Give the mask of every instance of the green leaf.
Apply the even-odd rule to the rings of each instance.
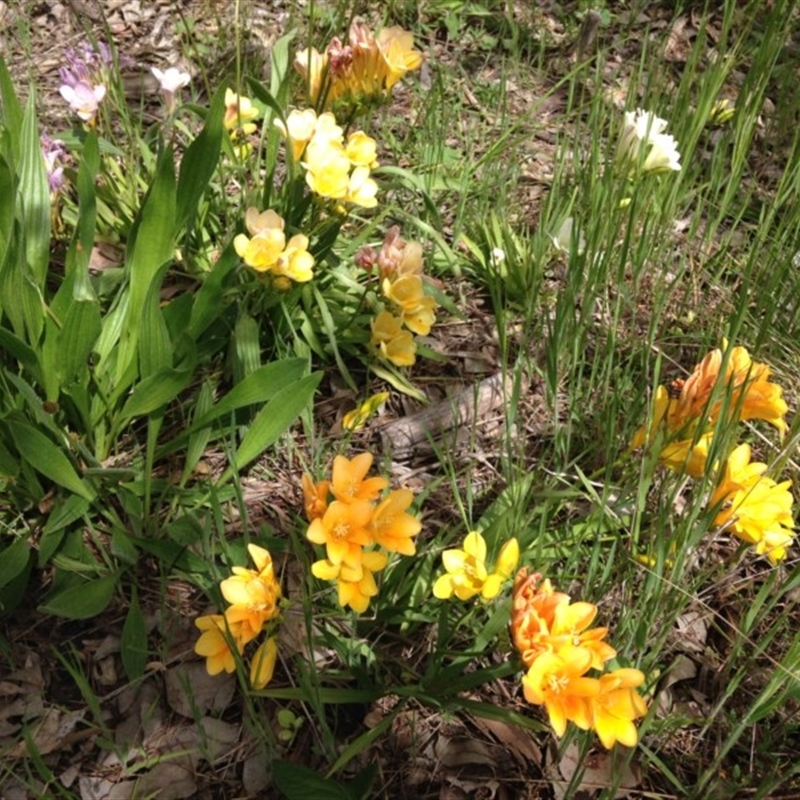
[[[46,168],[42,153],[36,111],[35,87],[31,86],[22,126],[20,178],[19,188],[25,234],[27,263],[37,289],[43,290],[49,267],[51,220],[50,194]],[[41,331],[43,316],[35,322]]]
[[[83,498],[76,495],[69,495],[65,500],[59,500],[51,512],[45,525],[39,542],[38,563],[40,567],[45,566],[60,545],[67,527],[82,517],[89,509],[89,503]]]
[[[94,241],[96,226],[96,178],[100,165],[99,145],[96,132],[91,131],[87,136],[83,146],[77,178],[77,184],[79,204],[77,222],[66,258],[66,274],[74,278],[73,291],[74,299],[78,301],[96,301],[95,293],[90,281],[88,268]]]
[[[18,159],[19,153],[21,132],[23,121],[23,109],[16,95],[12,79],[4,59],[0,57],[0,107],[0,127],[4,127],[8,132],[10,137],[12,156]]]
[[[135,681],[143,676],[149,653],[147,642],[147,633],[143,614],[138,599],[136,588],[133,585],[131,600],[121,636],[121,657],[124,668],[129,681]]]
[[[33,370],[38,370],[39,364],[36,353],[31,347],[15,334],[0,326],[0,348],[7,351],[21,364]]]
[[[9,546],[0,552],[0,589],[6,586],[24,570],[32,554],[32,552],[26,538],[18,538]]]
[[[189,336],[196,341],[219,318],[224,307],[223,291],[225,282],[228,276],[239,264],[239,259],[232,245],[225,248],[210,274],[206,277],[195,298],[189,329]]]
[[[334,781],[320,775],[312,770],[289,761],[278,760],[272,763],[273,776],[276,786],[286,796],[287,800],[308,800],[312,798],[316,800],[353,800],[351,794],[343,787]]]
[[[260,358],[261,354],[260,337],[260,330],[257,321],[247,314],[241,314],[238,319],[234,331],[234,380],[238,383],[261,366]]]
[[[40,613],[53,615],[73,619],[88,619],[100,613],[108,606],[118,582],[118,574],[114,573],[104,577],[74,585],[55,593],[44,603],[36,608]]]
[[[161,408],[178,396],[192,379],[193,369],[179,370],[169,368],[160,370],[137,384],[128,400],[120,413],[121,420],[147,415]]]
[[[243,439],[234,459],[234,467],[239,470],[259,456],[287,430],[311,401],[322,376],[320,371],[299,380],[275,394],[254,419]]]
[[[17,421],[7,420],[7,424],[17,449],[25,460],[39,472],[70,491],[90,501],[94,499],[96,493],[78,475],[69,460],[58,446],[34,427]]]
[[[63,385],[88,374],[88,359],[100,334],[102,326],[100,311],[97,302],[76,301],[71,304],[57,338],[57,350],[60,356],[57,367]]]
[[[6,159],[0,155],[0,253],[7,253],[7,247],[12,235],[14,223],[16,186],[14,172]]]
[[[141,324],[141,313],[153,283],[163,266],[171,261],[173,257],[176,222],[176,192],[174,170],[174,156],[171,148],[166,148],[159,158],[155,179],[146,196],[141,210],[134,224],[133,242],[129,246],[126,267],[128,271],[130,294],[127,305],[127,314],[121,333],[116,371],[117,380],[120,381],[136,358]]]
[[[219,159],[224,130],[223,123],[226,87],[223,81],[212,99],[203,129],[194,141],[189,145],[182,159],[179,173],[177,197],[177,221],[179,226],[185,226],[195,214],[200,200],[212,177]]]
[[[159,371],[173,366],[173,347],[165,319],[160,306],[161,298],[161,285],[166,266],[153,281],[141,312],[141,331],[138,350],[140,375],[144,380]]]

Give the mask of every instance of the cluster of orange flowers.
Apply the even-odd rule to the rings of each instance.
[[[631,448],[658,445],[660,461],[668,468],[695,477],[702,477],[707,471],[708,455],[719,421],[733,424],[741,420],[764,420],[773,425],[782,435],[787,429],[785,418],[788,409],[781,386],[770,381],[771,370],[768,365],[753,361],[745,347],[736,346],[730,349],[726,356],[721,348],[713,350],[695,368],[689,377],[657,388],[650,424],[639,429],[631,442]],[[729,528],[740,539],[756,546],[757,551],[776,563],[783,559],[793,539],[791,481],[779,483],[764,475],[768,467],[763,463],[750,461],[751,451],[749,445],[743,444],[734,449],[722,466],[717,463],[710,465],[716,481],[707,507],[718,510],[713,520],[716,526]]]
[[[548,579],[538,585],[542,575],[530,574],[522,567],[515,578],[511,622],[511,636],[527,671],[521,680],[526,701],[536,705],[544,705],[555,733],[561,737],[570,721],[583,730],[594,730],[606,748],[610,748],[617,742],[633,747],[639,739],[634,721],[647,713],[646,703],[636,690],[644,681],[644,674],[636,669],[627,668],[605,671],[605,663],[616,656],[616,652],[605,640],[607,628],[589,628],[597,613],[597,606],[587,602],[571,602],[568,595],[554,590]],[[589,675],[590,671],[600,673],[595,676]]]
[[[277,640],[274,629],[280,614],[281,588],[275,576],[272,559],[268,551],[251,543],[247,549],[257,569],[233,567],[233,575],[220,583],[221,594],[230,605],[223,614],[215,614],[197,617],[195,624],[202,632],[194,648],[195,652],[206,659],[208,675],[233,672],[236,667],[236,653],[242,657],[246,646],[257,638],[266,629],[268,638],[257,648],[251,659],[250,681],[254,688],[260,689],[267,685],[272,677],[277,657]]]
[[[378,476],[367,477],[373,461],[372,453],[361,453],[350,459],[338,455],[334,460],[331,479],[315,483],[309,475],[302,476],[306,515],[310,523],[306,536],[312,543],[325,547],[326,557],[312,564],[312,574],[319,579],[337,581],[339,606],[349,606],[358,613],[366,611],[371,598],[377,595],[378,589],[374,575],[386,566],[389,552],[413,556],[416,551],[413,539],[421,529],[421,521],[407,512],[413,501],[413,493],[407,489],[393,490],[381,498],[388,485],[388,479]]]
[[[424,292],[425,278],[423,274],[422,247],[418,242],[407,242],[401,238],[399,226],[393,226],[387,234],[379,252],[368,246],[359,251],[356,260],[359,265],[371,272],[376,266],[382,292],[390,307],[382,309],[372,321],[372,344],[381,357],[398,366],[412,366],[416,359],[416,345],[414,334],[427,336],[435,322],[435,313],[438,303]]]
[[[410,71],[418,69],[422,62],[422,54],[413,49],[413,35],[399,27],[384,28],[375,36],[366,25],[354,22],[349,29],[349,42],[345,45],[335,36],[322,54],[313,48],[300,51],[295,58],[295,66],[306,81],[310,102],[318,108],[330,108],[336,105],[358,106],[382,103],[388,99],[394,86]]]

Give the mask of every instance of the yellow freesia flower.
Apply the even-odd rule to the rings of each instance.
[[[566,646],[557,653],[547,651],[540,654],[534,661],[522,679],[523,692],[527,701],[536,705],[544,705],[556,736],[561,737],[566,729],[567,722],[571,721],[584,730],[591,729],[593,720],[590,700],[601,692],[601,683],[597,678],[584,677],[592,662],[592,654],[583,647]]]
[[[382,357],[390,361],[397,366],[412,366],[416,359],[416,344],[410,331],[402,329],[402,320],[392,315],[389,311],[383,310],[371,321],[371,329],[372,333],[371,342],[379,351]]]
[[[194,646],[194,652],[206,659],[206,668],[209,675],[213,676],[223,672],[230,673],[235,670],[236,662],[231,646],[230,640],[234,640],[240,655],[244,646],[237,635],[237,628],[227,625],[224,615],[211,615],[201,616],[195,619],[195,624],[202,632]]]
[[[595,730],[603,745],[609,750],[617,742],[629,747],[634,747],[638,741],[638,734],[634,721],[647,713],[647,706],[643,698],[636,692],[636,688],[643,684],[645,676],[640,670],[623,668],[601,675],[599,679],[600,688],[598,694],[589,699],[592,722],[591,727]]]
[[[342,428],[349,431],[357,431],[364,427],[366,423],[390,397],[390,392],[379,392],[369,397],[359,406],[344,415],[342,419]]]
[[[363,552],[360,571],[354,571],[345,564],[335,564],[328,559],[316,562],[312,566],[312,574],[323,580],[337,580],[338,602],[341,607],[349,606],[358,613],[363,613],[368,607],[371,598],[378,594],[378,588],[373,575],[385,567],[388,560],[386,553],[373,550]]]
[[[464,538],[463,549],[451,549],[443,551],[442,560],[446,572],[435,581],[432,594],[439,599],[448,599],[454,595],[461,600],[468,600],[479,595],[486,601],[498,596],[504,581],[511,575],[519,556],[518,544],[514,538],[504,546],[505,552],[501,554],[502,567],[508,573],[489,572],[486,563],[487,546],[483,536],[477,531],[472,531]]]
[[[714,519],[714,525],[728,528],[742,541],[755,545],[757,554],[766,556],[775,565],[786,557],[788,547],[794,541],[793,498],[790,491],[791,481],[777,482],[763,474],[767,468],[766,464],[750,461],[751,449],[749,445],[743,444],[734,449],[728,459],[722,476],[709,501],[709,508],[720,508]]]
[[[295,163],[299,162],[308,143],[314,135],[317,127],[317,115],[313,109],[295,109],[290,112],[285,123],[277,118],[274,123],[288,141],[292,158]]]
[[[304,503],[307,519],[310,521],[323,516],[328,505],[328,495],[330,487],[330,481],[322,481],[315,483],[312,478],[307,474],[302,475],[302,487],[304,495]]]
[[[239,128],[247,135],[253,133],[257,127],[252,122],[260,116],[260,112],[248,97],[239,95],[230,89],[226,89],[225,104],[226,108],[223,123],[226,129],[231,130]]]
[[[269,637],[258,647],[251,660],[250,682],[254,689],[260,690],[264,688],[271,680],[273,676],[278,654],[277,639],[274,637]]]

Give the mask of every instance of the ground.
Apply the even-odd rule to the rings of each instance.
[[[233,675],[210,677],[193,651],[195,615],[211,612],[206,595],[190,583],[161,575],[155,561],[141,564],[138,586],[151,655],[144,678],[137,686],[126,682],[119,654],[125,609],[122,603],[90,621],[62,621],[34,609],[48,587],[48,572],[42,571],[31,603],[0,622],[7,646],[19,668],[0,677],[0,745],[8,764],[0,769],[0,795],[11,800],[39,795],[88,798],[159,797],[270,797],[264,741],[287,762],[322,771],[329,766],[320,753],[314,721],[299,716],[273,723],[277,697],[245,700]],[[508,117],[524,120],[534,106],[528,137],[514,139],[515,217],[511,222],[521,229],[534,229],[553,181],[556,143],[568,103],[562,78],[598,46],[607,49],[607,75],[586,75],[584,91],[603,93],[609,105],[622,109],[628,92],[628,65],[639,57],[642,39],[666,36],[666,58],[678,79],[699,34],[701,9],[664,2],[629,13],[611,3],[595,16],[581,4],[521,3],[509,11],[531,47],[547,49],[546,67],[502,73],[499,39],[503,36],[503,14],[434,5],[430,14],[395,3],[403,24],[417,22],[427,63],[419,78],[423,86],[444,70],[452,75],[450,90],[471,113],[469,136],[460,131],[429,154],[431,170],[461,159],[465,138],[471,140],[475,161],[494,146]],[[354,695],[354,702],[329,705],[325,728],[342,754],[357,735],[373,730],[376,738],[336,778],[359,780],[377,762],[381,766],[372,797],[535,798],[586,796],[613,783],[618,796],[651,790],[668,797],[669,785],[649,785],[634,754],[579,753],[576,745],[559,755],[542,716],[525,704],[513,683],[500,679],[475,691],[474,702],[506,707],[532,722],[526,728],[482,713],[435,711],[411,697]],[[490,295],[480,281],[448,278],[441,285],[457,301],[461,316],[449,316],[436,332],[435,347],[446,359],[415,377],[429,407],[462,393],[461,441],[447,442],[448,465],[421,440],[398,456],[397,424],[419,413],[424,404],[400,394],[353,442],[385,455],[393,451],[392,478],[426,494],[426,527],[445,527],[460,519],[457,496],[467,490],[474,507],[486,509],[503,496],[499,468],[505,435],[514,436],[531,464],[558,421],[561,408],[548,402],[539,376],[531,376],[514,430],[506,431],[498,386],[503,348],[530,348],[534,360],[546,358],[521,330],[509,327],[507,341],[499,341]],[[231,34],[236,4],[206,0],[25,2],[18,7],[0,2],[0,25],[8,31],[0,49],[23,96],[30,78],[36,86],[43,125],[54,134],[68,124],[68,109],[56,93],[64,49],[90,36],[114,40],[129,102],[157,115],[157,88],[148,67],[179,63],[208,82],[230,73],[238,43]],[[703,609],[683,617],[672,655],[676,662],[656,701],[676,713],[702,717],[721,688],[713,686],[718,653]],[[298,428],[291,454],[257,464],[242,480],[248,525],[283,537],[301,513],[302,497],[296,478],[307,443]],[[302,19],[303,3],[241,3],[244,45],[256,64],[288,26]],[[754,202],[768,198],[779,178],[775,154],[783,145],[770,122],[783,87],[775,86],[776,97],[766,107],[747,181],[757,187]],[[342,417],[357,397],[329,368],[315,412],[319,428],[340,436]],[[282,659],[301,656],[317,670],[336,666],[330,651],[307,649],[307,618],[290,608],[281,636]],[[710,293],[698,280],[676,292],[672,324],[681,325],[702,292],[711,317],[726,313],[734,287],[719,285]],[[396,633],[387,669],[416,669],[427,648]],[[648,330],[649,309],[645,287],[642,305],[615,335],[629,342]],[[456,248],[457,190],[441,208],[442,236]],[[482,88],[501,79],[507,80],[503,113],[484,104]],[[564,264],[551,255],[546,266],[546,284],[555,299],[564,284]],[[692,230],[707,250],[693,249],[690,258],[711,260],[725,232],[707,238]],[[304,578],[294,567],[283,564],[285,591],[290,601]],[[707,608],[724,608],[730,589],[714,585],[704,599]],[[689,250],[688,221],[677,220],[672,246]],[[735,72],[720,92],[734,101],[747,75]],[[579,759],[587,769],[579,796],[568,785]],[[301,691],[279,670],[277,685],[291,701]],[[720,26],[721,9],[702,30],[712,47]],[[673,754],[709,746],[688,741],[669,743]],[[230,509],[226,527],[233,535],[241,527],[240,515]],[[403,128],[402,110],[413,104],[400,90],[398,127]],[[369,620],[357,632],[342,622],[342,637],[366,633]],[[356,12],[374,21],[376,9],[361,3]],[[603,308],[597,308],[597,339],[604,337]],[[215,452],[207,453],[202,468],[216,471]],[[337,796],[320,784],[318,797]]]

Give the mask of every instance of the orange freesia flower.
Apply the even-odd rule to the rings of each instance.
[[[202,632],[194,647],[194,652],[206,659],[206,668],[209,675],[213,676],[223,672],[230,673],[234,671],[236,666],[235,657],[231,648],[232,639],[241,655],[244,646],[237,635],[237,627],[226,624],[225,616],[216,614],[212,615],[201,616],[195,619],[195,624]]]
[[[357,455],[350,459],[340,455],[335,457],[332,472],[331,491],[335,498],[344,503],[376,500],[381,492],[389,485],[386,478],[375,476],[370,478],[366,477],[373,463],[373,454],[365,452]]]
[[[307,520],[311,521],[323,516],[328,505],[328,497],[330,486],[330,481],[325,480],[315,483],[309,474],[302,475],[302,485],[304,496],[304,503]]]
[[[643,698],[636,692],[636,688],[643,684],[645,676],[640,670],[624,668],[615,670],[600,676],[600,692],[589,700],[592,718],[592,725],[605,748],[610,749],[617,742],[629,747],[634,747],[638,741],[638,734],[634,721],[647,713],[647,707]]]
[[[514,585],[511,618],[511,633],[513,644],[519,652],[526,667],[530,667],[536,657],[542,652],[547,649],[543,642],[543,637],[548,635],[554,623],[556,607],[569,604],[569,595],[555,591],[549,579],[545,580],[541,586],[536,586],[542,577],[540,573],[529,574],[525,567],[518,571]]]
[[[399,489],[393,491],[376,506],[369,529],[375,543],[390,552],[397,552],[404,555],[414,555],[416,551],[412,538],[420,532],[422,526],[420,520],[406,512],[413,502],[413,493],[407,489]]]
[[[337,499],[329,505],[323,516],[312,521],[307,532],[307,537],[312,543],[325,546],[328,559],[335,565],[344,564],[357,570],[362,566],[362,548],[373,543],[368,529],[373,513],[373,506],[368,502],[363,501],[343,502]]]
[[[600,693],[601,685],[599,679],[583,677],[592,664],[592,654],[583,647],[566,646],[557,653],[543,652],[534,661],[522,679],[524,696],[528,702],[538,705],[544,704],[552,727],[558,737],[563,736],[568,721],[572,721],[582,729],[587,731],[592,725],[592,711],[589,700]]]

